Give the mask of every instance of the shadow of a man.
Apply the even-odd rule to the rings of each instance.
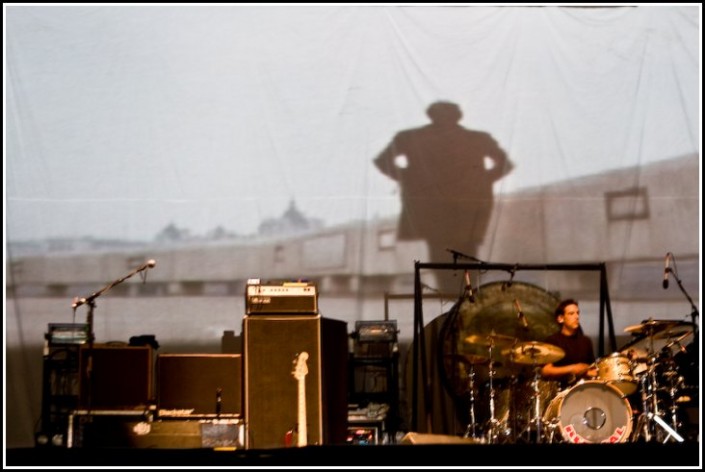
[[[489,133],[467,129],[459,124],[462,114],[459,106],[451,102],[438,101],[430,105],[426,111],[432,123],[421,127],[398,132],[389,144],[373,161],[378,169],[399,184],[402,207],[397,230],[397,240],[424,239],[427,243],[431,262],[443,262],[448,258],[447,247],[474,256],[484,238],[493,209],[493,183],[513,170],[513,165],[504,151]],[[461,285],[450,271],[438,270],[436,274],[438,289],[446,293],[456,293]]]

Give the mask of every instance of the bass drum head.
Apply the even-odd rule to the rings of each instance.
[[[632,411],[629,403],[623,396],[622,392],[614,386],[600,381],[585,381],[577,384],[568,390],[561,393],[549,407],[544,418],[551,420],[557,420],[564,440],[570,443],[619,443],[627,441],[630,437],[632,428]]]

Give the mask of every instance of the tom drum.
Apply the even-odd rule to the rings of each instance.
[[[619,352],[615,352],[606,357],[601,358],[597,360],[598,379],[613,385],[626,396],[630,395],[636,391],[637,387],[637,381],[633,373],[631,363],[627,356]]]

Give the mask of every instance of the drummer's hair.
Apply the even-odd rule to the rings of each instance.
[[[560,302],[556,308],[554,314],[556,318],[559,316],[564,315],[565,309],[566,307],[570,305],[574,305],[579,306],[578,302],[574,299],[565,299]]]

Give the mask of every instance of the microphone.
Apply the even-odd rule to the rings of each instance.
[[[668,289],[669,285],[668,275],[671,270],[670,266],[670,262],[672,255],[669,251],[665,257],[663,282],[662,283],[663,289]]]
[[[517,313],[518,319],[525,330],[528,330],[528,321],[525,316],[523,312],[519,303],[518,299],[514,299],[514,303],[517,310]]]
[[[465,283],[464,296],[467,296],[468,300],[473,303],[475,302],[475,298],[473,292],[471,284],[470,275],[468,270],[467,269],[464,273],[464,279]]]
[[[72,308],[75,309],[80,306],[86,303],[88,301],[84,298],[74,297],[73,301],[72,302]]]
[[[143,284],[146,283],[147,275],[147,269],[152,268],[156,265],[156,261],[154,259],[150,259],[142,266],[138,269],[136,270],[141,273],[140,274]]]

